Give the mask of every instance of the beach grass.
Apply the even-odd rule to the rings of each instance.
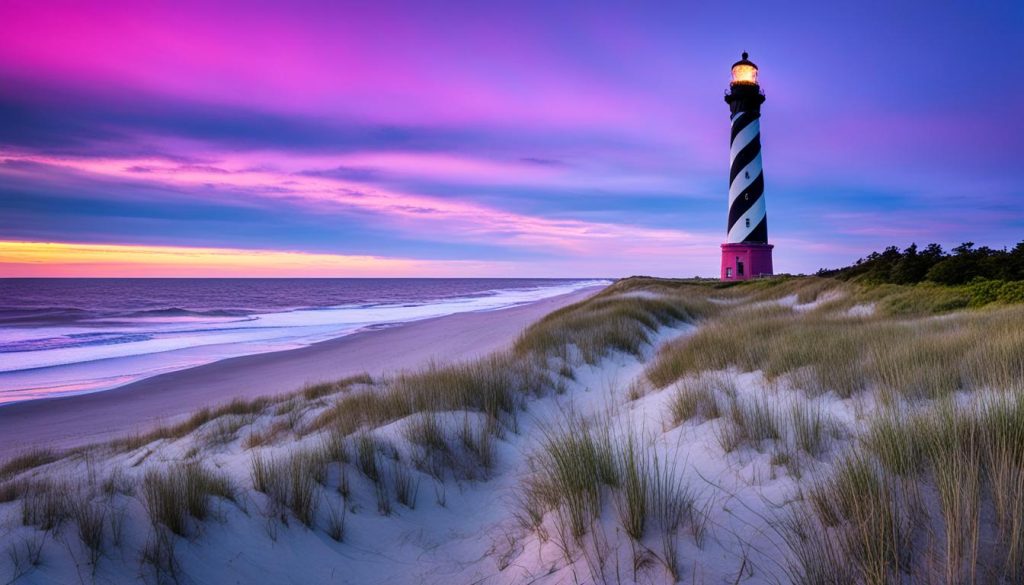
[[[236,398],[218,407],[199,409],[186,419],[176,424],[160,426],[152,430],[141,433],[134,433],[110,442],[110,446],[119,451],[133,451],[159,440],[170,440],[179,439],[195,431],[211,422],[230,415],[238,416],[259,414],[272,403],[272,399],[263,397],[249,400],[240,398]]]
[[[108,508],[101,502],[97,502],[87,493],[80,493],[72,500],[71,507],[72,511],[71,516],[76,524],[78,537],[85,546],[88,553],[88,560],[90,565],[95,568],[104,551],[105,541],[105,530]]]
[[[813,505],[800,508],[801,517],[795,524],[834,548],[827,555],[854,568],[864,582],[885,583],[904,575],[924,575],[933,570],[942,582],[983,582],[993,574],[1012,582],[1021,576],[1023,521],[1018,512],[1024,508],[1024,444],[1020,425],[1024,422],[1024,398],[1001,396],[980,400],[966,407],[947,400],[910,417],[885,416],[874,421],[862,444],[832,467],[830,473],[814,485],[807,497]],[[799,573],[813,573],[813,559],[802,559]],[[934,513],[925,513],[925,502],[934,502]]]
[[[53,462],[60,458],[60,454],[56,450],[49,448],[43,447],[30,449],[23,452],[12,457],[0,465],[0,481],[6,480],[28,470],[34,469]]]
[[[140,501],[149,521],[147,542],[136,553],[159,578],[180,579],[179,537],[196,538],[221,504],[247,510],[253,501],[270,526],[293,524],[338,544],[360,537],[365,508],[384,516],[413,516],[509,469],[502,459],[517,451],[504,443],[530,439],[528,472],[513,493],[521,526],[537,543],[557,542],[565,566],[589,565],[592,577],[609,570],[610,534],[625,535],[636,572],[658,564],[671,581],[682,579],[701,548],[713,516],[745,514],[736,494],[699,498],[694,484],[715,493],[720,477],[744,476],[736,491],[785,480],[792,489],[771,504],[779,518],[762,532],[774,532],[784,579],[795,583],[1021,582],[1024,571],[1024,306],[998,303],[966,311],[952,293],[929,286],[868,286],[824,279],[783,277],[741,284],[640,278],[622,280],[591,298],[553,313],[525,330],[512,347],[472,361],[428,364],[418,370],[321,382],[275,397],[231,401],[149,430],[86,449],[25,451],[0,465],[0,503],[17,502],[26,536],[12,550],[22,571],[40,557],[33,535],[71,527],[93,571],[121,547],[125,509]],[[594,366],[613,353],[645,362],[640,376],[613,388],[621,413],[585,416],[569,411],[539,425],[533,404],[564,405],[565,394],[593,384]],[[700,475],[665,442],[670,435],[676,442],[704,438],[698,449],[731,466],[719,477]],[[642,429],[623,422],[635,410],[658,419]],[[215,468],[228,455],[242,457],[241,465]],[[694,542],[681,543],[681,529],[689,528]],[[423,498],[423,479],[438,497]],[[746,548],[736,575],[747,572]]]
[[[374,379],[368,374],[364,373],[343,378],[338,380],[322,382],[308,385],[302,389],[301,394],[305,400],[310,401],[349,390],[354,386],[359,385],[372,385]]]
[[[544,393],[550,385],[549,374],[532,361],[516,359],[511,354],[497,353],[477,361],[441,366],[434,363],[417,372],[405,372],[385,381],[375,391],[346,395],[339,398],[313,420],[306,432],[332,427],[347,435],[363,428],[372,428],[419,413],[463,411],[483,412],[497,420],[515,416],[523,395]]]
[[[235,489],[227,475],[212,471],[195,461],[183,463],[176,463],[164,470],[150,469],[142,478],[141,489],[147,510],[154,525],[162,525],[175,534],[181,536],[187,535],[189,516],[201,522],[210,515],[210,498],[215,497],[231,500],[235,499]]]
[[[34,526],[44,531],[52,530],[58,527],[71,516],[72,509],[69,497],[70,489],[64,478],[58,479],[46,478],[34,481],[27,485],[21,501],[21,512],[22,524],[26,526]]]
[[[657,294],[648,289],[642,289],[639,282],[631,282],[624,285],[620,282],[607,288],[598,295],[587,300],[553,312],[526,329],[514,345],[514,352],[519,355],[568,356],[569,349],[573,348],[586,364],[594,364],[613,350],[637,355],[643,345],[650,341],[650,335],[661,326],[684,323],[692,323],[716,313],[716,306],[706,300],[704,295],[688,295],[674,289]],[[643,290],[652,296],[629,296]]]
[[[719,396],[728,394],[719,392],[719,377],[710,375],[702,375],[682,379],[677,382],[668,406],[670,411],[672,424],[675,426],[695,418],[702,420],[711,420],[720,417]]]
[[[393,486],[396,501],[401,504],[410,509],[415,509],[419,491],[420,480],[403,464],[399,462],[392,462],[391,467],[391,478],[390,485]]]
[[[286,510],[290,511],[295,519],[309,528],[314,525],[320,502],[321,485],[326,481],[329,453],[321,448],[302,448],[282,455],[272,456],[258,451],[251,453],[250,464],[250,476],[253,488],[266,496],[270,506],[264,511],[271,517],[278,517]]]
[[[532,508],[526,515],[543,517],[551,510],[556,516],[557,532],[574,543],[579,542],[601,510],[602,487],[618,485],[619,479],[611,437],[607,428],[602,429],[581,420],[566,421],[564,426],[546,431],[540,452],[535,460],[537,471],[528,483],[523,501]]]
[[[800,312],[786,306],[775,305],[741,309],[703,326],[694,334],[664,346],[646,372],[655,387],[665,387],[688,375],[733,368],[748,372],[760,371],[769,380],[787,379],[813,397],[830,392],[844,399],[873,389],[884,403],[894,405],[903,400],[932,400],[946,397],[960,390],[991,388],[1019,391],[1024,380],[1024,330],[1015,325],[1024,320],[1024,307],[1012,306],[934,318],[899,320],[877,316],[869,318],[817,311]]]
[[[659,455],[652,438],[633,428],[616,428],[608,421],[582,420],[570,414],[555,426],[546,430],[542,441],[532,459],[532,474],[523,481],[518,497],[520,523],[543,539],[554,533],[565,558],[571,559],[581,552],[585,555],[592,545],[587,538],[598,539],[602,517],[610,505],[618,528],[637,544],[634,562],[640,562],[648,554],[643,543],[653,529],[659,534],[662,550],[658,558],[668,573],[678,579],[678,559],[676,555],[676,534],[685,525],[692,525],[695,540],[699,540],[703,526],[688,479],[676,458]],[[591,561],[593,573],[604,574],[604,560],[598,558],[596,562]]]
[[[344,500],[336,504],[328,498],[327,502],[328,508],[326,532],[331,539],[339,543],[344,542],[346,534],[347,509]]]

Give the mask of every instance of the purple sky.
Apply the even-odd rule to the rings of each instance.
[[[143,2],[4,0],[0,13],[0,275],[211,275],[244,254],[263,259],[233,275],[343,275],[532,276],[716,275],[725,233],[729,111],[722,99],[731,65],[745,49],[760,67],[764,93],[762,136],[769,224],[777,271],[801,272],[840,265],[888,244],[973,242],[1002,248],[1024,238],[1020,155],[1024,150],[1024,3],[858,2],[842,8],[828,2],[728,3],[470,2]],[[189,263],[166,260],[185,247],[207,250]]]

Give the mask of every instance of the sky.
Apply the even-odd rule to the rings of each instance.
[[[353,276],[522,277],[717,276],[727,216],[729,113],[723,97],[732,63],[749,50],[766,97],[761,122],[769,232],[777,272],[808,272],[847,264],[883,246],[938,242],[949,248],[965,241],[1002,248],[1024,239],[1024,114],[1024,4],[1017,2],[648,2],[277,2],[1,0],[0,5],[0,276]]]

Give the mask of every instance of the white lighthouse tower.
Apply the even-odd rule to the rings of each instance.
[[[730,173],[727,232],[726,243],[721,244],[721,279],[725,281],[743,280],[773,274],[772,247],[767,240],[767,223],[760,139],[760,106],[766,100],[758,83],[758,67],[748,59],[748,54],[744,52],[741,60],[732,65],[732,76],[729,90],[725,97],[731,112]]]

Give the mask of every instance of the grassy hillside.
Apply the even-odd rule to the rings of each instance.
[[[1024,303],[1024,240],[1013,248],[1000,250],[983,246],[976,248],[972,242],[965,242],[947,253],[937,244],[929,244],[920,250],[914,243],[902,251],[893,245],[880,252],[875,252],[847,267],[819,271],[819,275],[846,281],[878,285],[882,284],[917,285],[932,290],[934,294],[944,295],[946,308],[978,307],[995,302]]]

